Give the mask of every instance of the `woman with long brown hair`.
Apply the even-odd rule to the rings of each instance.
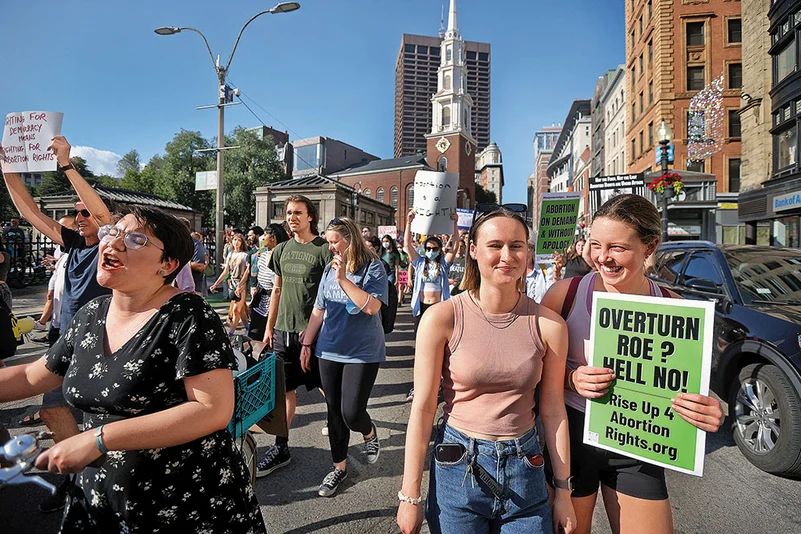
[[[240,233],[236,233],[231,238],[231,252],[226,259],[224,268],[219,277],[208,290],[213,292],[229,276],[228,284],[230,304],[228,313],[229,321],[229,334],[233,333],[240,324],[245,325],[248,319],[246,300],[247,296],[247,281],[249,273],[249,265],[246,246],[246,238]]]
[[[366,408],[381,363],[386,357],[385,340],[380,315],[382,303],[387,303],[387,277],[383,263],[373,251],[367,247],[355,224],[348,218],[338,218],[331,221],[326,230],[326,239],[334,258],[324,271],[310,320],[304,334],[301,362],[303,369],[310,369],[310,359],[317,357],[327,406],[328,436],[335,468],[324,479],[318,491],[319,496],[332,496],[347,476],[347,451],[351,431],[359,432],[363,436],[366,461],[371,465],[377,461],[380,451],[376,428]]]
[[[403,534],[419,533],[423,519],[421,482],[441,381],[445,399],[444,416],[435,439],[425,513],[431,533],[478,533],[501,532],[552,533],[561,526],[568,534],[576,524],[567,487],[569,474],[569,442],[562,389],[567,342],[565,322],[555,313],[537,304],[518,289],[527,268],[528,227],[519,214],[500,208],[478,217],[470,230],[465,272],[461,285],[463,292],[444,302],[433,305],[421,319],[416,339],[414,381],[416,391],[407,428],[404,472],[397,520]],[[557,482],[562,482],[555,494],[552,514],[534,415],[536,387],[541,387],[539,411]]]

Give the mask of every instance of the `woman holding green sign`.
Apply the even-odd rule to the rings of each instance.
[[[623,532],[673,533],[673,524],[663,468],[583,444],[584,412],[586,400],[602,397],[616,378],[611,369],[588,366],[586,351],[590,336],[592,295],[594,291],[659,297],[680,298],[676,294],[660,288],[645,276],[645,264],[659,246],[661,231],[661,217],[650,201],[638,195],[627,194],[615,197],[604,204],[594,216],[590,244],[591,266],[597,270],[582,277],[560,281],[550,288],[543,301],[544,305],[561,314],[568,324],[569,346],[565,379],[565,399],[570,431],[573,488],[572,497],[577,519],[577,533],[589,533],[599,485],[601,490],[611,527],[615,534]],[[680,393],[673,401],[673,410],[689,423],[706,432],[716,432],[724,419],[719,401],[703,395]]]

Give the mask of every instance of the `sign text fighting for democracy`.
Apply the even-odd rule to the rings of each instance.
[[[56,155],[47,150],[53,137],[60,135],[63,117],[62,113],[43,111],[27,111],[8,114],[5,119],[2,143],[0,147],[0,161],[3,171],[12,173],[56,171],[57,166]]]

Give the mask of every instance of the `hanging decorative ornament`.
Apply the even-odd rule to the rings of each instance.
[[[723,73],[713,80],[691,99],[688,117],[688,159],[692,161],[701,161],[722,149],[724,112],[723,107]]]

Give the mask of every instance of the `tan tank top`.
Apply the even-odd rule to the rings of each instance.
[[[464,431],[493,436],[520,436],[534,427],[534,391],[541,378],[544,347],[538,327],[538,304],[523,294],[512,313],[494,314],[483,312],[471,298],[467,291],[449,299],[454,309],[454,329],[447,347],[443,365],[444,415],[446,421]]]

